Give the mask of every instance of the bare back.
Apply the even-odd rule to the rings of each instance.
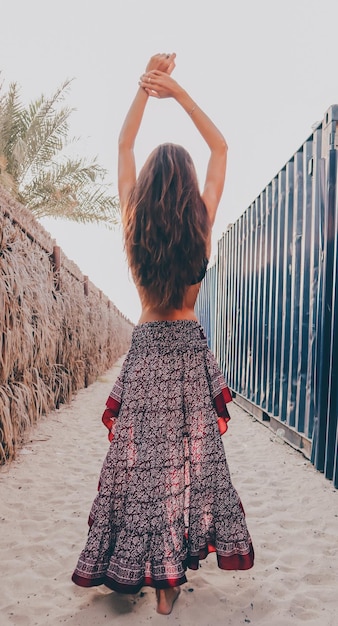
[[[138,292],[142,308],[141,315],[139,319],[139,323],[158,321],[165,321],[182,320],[182,319],[198,321],[194,311],[197,298],[200,289],[201,281],[195,284],[187,286],[183,301],[182,308],[178,309],[160,309],[149,305],[146,292],[143,288],[137,287]],[[209,258],[211,251],[211,232],[207,244],[207,255]]]
[[[182,309],[159,309],[148,305],[146,295],[141,289],[138,289],[142,310],[139,322],[140,323],[155,321],[169,321],[186,319],[187,320],[197,320],[194,309],[201,283],[187,287],[184,299]]]

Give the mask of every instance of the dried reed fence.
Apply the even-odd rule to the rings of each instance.
[[[44,414],[64,403],[69,402],[75,392],[95,381],[97,377],[108,369],[128,349],[133,325],[95,286],[84,277],[74,263],[62,256],[61,268],[56,271],[53,254],[53,240],[27,209],[12,199],[4,190],[0,189],[0,464],[15,457],[17,448],[23,443],[31,426]]]

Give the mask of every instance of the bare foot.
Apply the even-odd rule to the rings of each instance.
[[[179,595],[181,591],[179,587],[166,588],[168,589],[160,590],[156,589],[157,605],[157,611],[159,614],[168,615],[171,613],[173,606]]]

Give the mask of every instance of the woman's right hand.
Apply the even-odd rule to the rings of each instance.
[[[152,56],[147,64],[145,72],[149,72],[153,70],[158,70],[166,73],[170,75],[175,67],[175,63],[176,53],[167,54],[165,53],[159,53]]]

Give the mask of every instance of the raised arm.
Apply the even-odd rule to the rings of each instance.
[[[147,95],[162,98],[172,97],[179,103],[190,116],[196,127],[206,142],[210,150],[210,154],[202,196],[207,208],[211,224],[213,224],[215,219],[216,213],[223,191],[225,178],[227,158],[227,145],[225,139],[222,134],[212,121],[181,86],[167,74],[158,70],[152,70],[147,72],[142,76],[139,84],[143,88]]]
[[[128,111],[120,132],[118,146],[118,187],[121,209],[125,204],[129,196],[131,190],[136,180],[136,169],[134,153],[134,143],[141,124],[148,97],[148,93],[143,89],[140,86]],[[152,57],[148,63],[146,68],[146,72],[156,69],[171,73],[175,66],[175,53],[171,54],[157,54]]]

